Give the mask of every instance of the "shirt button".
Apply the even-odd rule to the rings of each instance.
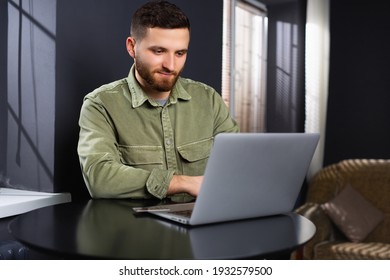
[[[169,139],[166,140],[166,145],[169,146],[172,144],[172,141]]]

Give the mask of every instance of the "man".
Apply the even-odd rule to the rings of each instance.
[[[147,3],[138,9],[133,16],[131,26],[131,37],[127,38],[126,45],[129,54],[135,61],[127,78],[103,86],[88,94],[84,99],[79,121],[80,129],[78,152],[84,178],[90,194],[94,198],[162,198],[169,197],[180,202],[198,195],[208,157],[213,143],[214,136],[222,132],[238,132],[237,124],[231,117],[219,94],[212,88],[204,84],[180,77],[186,60],[190,38],[190,24],[188,19],[178,7],[165,1]]]

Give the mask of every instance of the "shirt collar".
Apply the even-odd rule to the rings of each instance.
[[[129,89],[131,93],[132,104],[133,108],[141,107],[147,100],[152,106],[157,106],[157,104],[154,100],[150,100],[137,81],[135,77],[135,65],[133,65],[130,70],[129,74],[127,78]],[[191,95],[185,90],[181,83],[181,77],[179,77],[171,92],[167,105],[174,104],[180,99],[183,100],[187,100],[187,101],[191,99]]]

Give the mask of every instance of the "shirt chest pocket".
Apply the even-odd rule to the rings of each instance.
[[[183,174],[186,175],[196,176],[203,175],[205,170],[206,166],[210,153],[213,143],[213,138],[209,138],[207,139],[198,141],[176,147],[182,159],[181,162],[182,164]]]
[[[132,166],[137,168],[141,168],[150,171],[155,168],[163,168],[163,150],[161,146],[128,146],[118,145],[118,149],[121,156],[121,162],[126,165]]]

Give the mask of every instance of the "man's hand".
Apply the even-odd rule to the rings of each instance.
[[[197,197],[198,194],[200,189],[201,184],[203,180],[203,176],[192,176],[178,175],[174,175],[170,183],[168,190],[167,195],[171,195],[179,193],[187,193],[192,196]]]

